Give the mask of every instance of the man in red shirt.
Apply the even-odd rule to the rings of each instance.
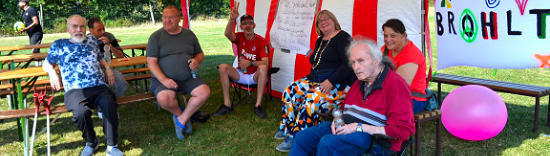
[[[391,61],[383,56],[374,42],[366,40],[352,41],[348,53],[349,61],[354,72],[358,79],[352,86],[346,95],[346,98],[341,109],[343,112],[342,119],[345,124],[338,128],[336,128],[334,123],[326,122],[299,132],[296,136],[289,155],[322,155],[358,155],[365,152],[374,155],[391,155],[401,149],[402,142],[408,139],[415,131],[410,89],[404,79],[399,76],[392,68]],[[374,139],[373,134],[387,135],[395,140],[388,140],[389,145],[378,141],[372,142],[373,138]]]
[[[261,118],[265,118],[266,114],[261,106],[261,102],[263,97],[263,92],[265,88],[267,79],[267,69],[268,60],[266,50],[267,43],[264,38],[254,33],[255,24],[252,16],[247,14],[243,15],[240,19],[240,27],[243,31],[235,33],[233,27],[239,14],[237,9],[239,5],[237,2],[236,7],[232,8],[229,21],[225,30],[225,36],[234,44],[236,44],[238,57],[238,68],[227,64],[219,64],[220,81],[222,85],[222,89],[224,98],[224,103],[212,116],[220,116],[228,113],[232,113],[233,111],[229,95],[230,79],[235,82],[246,85],[253,85],[257,84],[257,97],[254,109],[254,113]]]

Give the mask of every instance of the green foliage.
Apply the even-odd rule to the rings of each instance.
[[[159,1],[153,0],[126,0],[122,1],[104,0],[31,0],[29,5],[40,11],[40,4],[42,4],[43,16],[42,20],[44,24],[43,27],[46,33],[62,32],[66,31],[65,20],[69,15],[78,14],[86,18],[93,17],[98,17],[103,20],[107,27],[130,26],[136,24],[150,22],[151,18],[150,5],[156,21],[162,21],[161,17],[162,9],[168,5],[174,5],[181,9],[181,0],[163,0]],[[193,18],[200,16],[212,17],[220,17],[228,14],[229,10],[229,4],[230,0],[190,0],[190,13]],[[12,30],[12,26],[17,20],[21,21],[21,11],[17,6],[17,0],[0,0],[0,8],[2,8],[0,15],[0,36],[12,36],[16,33]]]

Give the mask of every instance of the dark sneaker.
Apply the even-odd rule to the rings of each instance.
[[[206,112],[204,112],[199,110],[197,111],[191,116],[191,120],[194,121],[195,121],[203,123],[207,121],[210,117],[210,115]]]
[[[258,117],[262,118],[266,118],[266,114],[261,106],[257,107],[254,107],[254,112]]]
[[[185,125],[185,129],[183,129],[183,131],[185,134],[189,134],[192,133],[192,129],[191,120],[189,120]]]
[[[232,111],[234,110],[230,107],[228,107],[222,104],[222,105],[217,111],[212,114],[212,116],[220,116],[234,112]]]
[[[286,135],[285,136],[284,132],[279,130],[279,132],[278,130],[274,137],[275,139],[280,140],[285,139]]]
[[[276,150],[283,152],[289,152],[289,151],[292,146],[293,142],[293,138],[289,137],[286,137],[284,141],[276,147]]]

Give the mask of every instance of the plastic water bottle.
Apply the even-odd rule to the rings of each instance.
[[[191,73],[192,78],[195,79],[199,77],[198,70],[199,69],[191,69],[190,73]],[[189,62],[189,65],[194,62],[191,62],[193,61]]]
[[[195,79],[199,77],[198,70],[197,69],[193,69],[192,71],[191,69],[191,74],[193,79]]]
[[[334,110],[332,114],[333,115],[335,127],[336,129],[343,126],[345,124],[342,118],[343,114],[341,110]]]
[[[104,50],[104,58],[109,64],[111,61],[111,55],[110,46],[107,44],[105,44],[103,48]]]

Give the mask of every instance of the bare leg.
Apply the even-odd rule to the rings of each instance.
[[[205,84],[204,84],[197,87],[191,91],[191,97],[189,100],[185,109],[181,115],[176,115],[178,116],[178,120],[184,124],[188,122],[191,117],[206,101],[210,95],[210,88]],[[179,110],[179,108],[176,109]]]
[[[255,106],[257,107],[261,106],[262,99],[264,94],[263,93],[265,89],[267,80],[267,70],[268,70],[266,65],[259,65],[257,69],[256,73],[254,76],[254,81],[258,82],[257,83],[257,98]]]
[[[219,67],[220,81],[222,85],[222,89],[224,100],[224,105],[228,107],[231,107],[231,102],[229,93],[230,83],[229,79],[235,80],[239,80],[240,77],[238,73],[234,67],[227,64],[220,64]]]

